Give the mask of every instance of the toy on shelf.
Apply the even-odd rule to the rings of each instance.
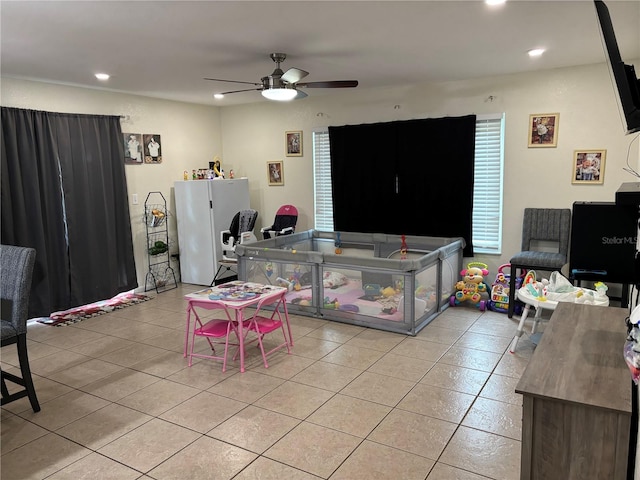
[[[405,235],[401,235],[401,243],[400,256],[401,260],[405,260],[407,258],[407,254],[408,248],[406,243],[406,239]]]
[[[484,281],[484,277],[489,273],[487,264],[477,262],[472,262],[468,264],[467,269],[460,271],[464,279],[455,284],[456,293],[450,297],[450,306],[456,306],[465,301],[469,300],[482,311],[484,311],[487,303],[483,298],[482,294],[486,294],[488,290],[487,284]]]

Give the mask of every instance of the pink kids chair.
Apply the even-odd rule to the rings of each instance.
[[[213,301],[199,302],[193,300],[190,304],[191,313],[193,314],[193,330],[189,355],[189,360],[188,364],[191,368],[193,357],[219,360],[223,361],[222,372],[226,372],[227,358],[229,346],[239,346],[239,343],[230,343],[230,337],[232,333],[238,338],[237,322],[233,320],[224,304]],[[209,309],[219,309],[224,311],[226,319],[213,319],[203,323],[197,312],[195,307],[199,307]],[[211,348],[213,354],[194,353],[195,341],[196,337],[205,337]],[[224,354],[221,356],[215,353],[215,345],[221,345],[224,344]]]
[[[285,296],[287,292],[283,291],[281,295],[260,300],[252,317],[244,322],[245,335],[249,335],[250,332],[254,332],[257,337],[247,342],[245,340],[245,345],[254,341],[258,342],[261,352],[265,368],[268,368],[267,357],[286,346],[287,353],[291,354],[290,345],[292,345],[291,338],[291,332],[286,305]],[[265,335],[280,329],[283,335],[284,341],[265,353],[263,341]],[[268,311],[263,313],[262,308],[275,304],[273,312],[269,315]],[[288,333],[288,337],[284,327],[286,322]]]

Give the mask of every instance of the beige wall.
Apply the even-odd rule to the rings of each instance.
[[[322,97],[321,91],[309,90],[307,99],[287,104],[265,103],[220,109],[225,161],[243,165],[243,171],[252,181],[252,206],[260,212],[259,222],[270,222],[274,211],[283,203],[294,203],[301,211],[300,228],[313,228],[312,129],[322,126],[366,123],[421,118],[504,112],[506,116],[505,139],[504,211],[502,256],[478,255],[477,260],[488,264],[493,275],[499,266],[520,249],[522,216],[525,207],[571,208],[574,201],[614,201],[616,191],[622,182],[634,182],[635,178],[624,172],[629,144],[637,135],[625,136],[619,115],[612,85],[606,64],[432,85],[421,85],[399,88],[346,90],[331,98]],[[571,185],[573,152],[577,149],[607,149],[604,185]],[[557,148],[527,148],[528,116],[534,113],[560,113]],[[304,157],[285,157],[283,136],[286,130],[304,130]],[[266,164],[267,160],[284,160],[285,187],[269,187],[266,183]],[[425,212],[424,221],[438,221],[440,215],[455,214],[455,205],[419,206],[410,205],[397,208],[418,208]],[[637,171],[640,163],[637,138],[629,154],[629,162]],[[433,180],[450,182],[455,189],[455,178]]]
[[[519,249],[522,216],[524,207],[571,207],[574,201],[613,201],[620,183],[637,180],[623,170],[627,161],[639,171],[640,157],[637,139],[629,146],[634,136],[624,135],[611,81],[606,66],[598,65],[441,84],[375,89],[358,88],[341,91],[334,97],[325,97],[322,90],[309,90],[307,99],[285,104],[270,102],[228,107],[202,106],[108,92],[3,78],[0,93],[3,106],[63,112],[128,115],[122,126],[124,132],[157,133],[162,136],[163,161],[161,165],[126,166],[128,194],[138,193],[140,205],[131,205],[132,219],[139,284],[143,287],[146,264],[142,204],[148,191],[162,191],[170,202],[170,210],[175,211],[172,191],[173,181],[182,179],[182,171],[205,167],[214,155],[219,155],[226,173],[233,168],[236,175],[249,177],[252,207],[259,211],[257,229],[271,224],[276,210],[281,204],[292,203],[300,209],[299,230],[313,228],[312,130],[317,127],[421,118],[506,112],[503,247],[503,256],[480,255],[475,259],[489,264],[491,275]],[[607,149],[604,185],[571,185],[572,157],[575,149]],[[531,113],[560,113],[557,148],[527,148],[527,124]],[[284,136],[286,130],[303,130],[303,157],[286,157]],[[266,162],[270,160],[284,160],[285,186],[267,186]],[[455,213],[453,205],[434,206],[398,206],[402,208],[423,208],[426,221],[438,221],[439,216]],[[176,243],[175,220],[170,223],[172,242]],[[433,180],[447,181],[455,188],[455,178]]]

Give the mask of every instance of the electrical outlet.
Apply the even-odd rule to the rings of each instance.
[[[133,194],[132,195],[132,204],[134,205],[138,205],[138,195],[139,194],[135,193]]]

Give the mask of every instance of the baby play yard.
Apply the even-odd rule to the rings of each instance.
[[[290,312],[411,335],[417,333],[447,307],[462,265],[463,239],[340,232],[307,231],[274,238],[236,247],[240,279],[252,282],[284,286],[288,287],[287,304]]]

